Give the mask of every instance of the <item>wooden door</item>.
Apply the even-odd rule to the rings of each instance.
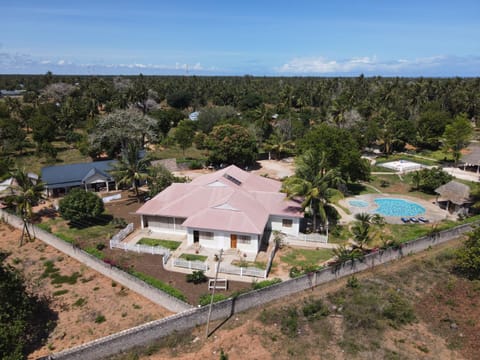
[[[231,248],[237,248],[237,235],[235,234],[231,234],[230,239],[231,237]]]

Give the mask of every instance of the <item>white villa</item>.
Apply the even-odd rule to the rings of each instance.
[[[213,249],[227,249],[236,248],[244,253],[257,254],[261,244],[269,230],[277,230],[289,235],[298,236],[303,215],[297,202],[287,199],[285,194],[280,192],[281,182],[250,173],[233,165],[219,171],[201,176],[188,183],[174,183],[141,207],[137,212],[141,217],[142,228],[147,228],[153,232],[179,234],[186,234],[188,245],[198,244],[203,247]]]

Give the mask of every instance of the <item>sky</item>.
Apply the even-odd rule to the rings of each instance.
[[[189,75],[322,76],[432,76],[440,77],[480,75],[480,0],[294,0],[179,0],[173,1],[155,0],[57,0],[0,0],[1,25],[0,38],[0,74],[43,74],[49,71],[58,74],[113,75],[118,74]]]

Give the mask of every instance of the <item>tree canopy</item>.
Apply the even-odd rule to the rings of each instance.
[[[0,252],[0,358],[6,360],[16,360],[25,359],[30,351],[43,342],[48,336],[49,332],[54,328],[57,317],[55,313],[49,309],[49,304],[46,298],[35,295],[28,292],[26,287],[25,280],[17,270],[3,262],[7,255]]]
[[[352,181],[368,179],[370,171],[369,166],[365,159],[362,159],[358,144],[353,138],[350,131],[324,124],[315,127],[306,134],[304,138],[300,140],[298,145],[300,154],[308,150],[312,151],[317,158],[324,157],[325,162],[324,166],[329,169],[338,168],[343,179]]]
[[[470,279],[480,279],[480,228],[476,228],[473,232],[469,234],[468,239],[465,241],[463,246],[457,251],[456,256],[455,266],[458,271]]]
[[[450,124],[446,125],[444,135],[444,145],[446,149],[450,150],[453,154],[454,160],[456,164],[461,156],[461,150],[467,146],[473,135],[473,129],[471,124],[469,120],[467,119],[466,114],[460,114],[455,117],[454,121]]]
[[[209,162],[215,165],[225,164],[223,165],[234,164],[243,167],[252,165],[256,158],[257,150],[255,137],[249,132],[249,130],[239,125],[224,124],[226,125],[219,125],[214,127],[212,131],[208,136],[206,141],[207,147],[210,151]]]
[[[85,190],[78,188],[70,191],[59,203],[59,214],[65,219],[74,222],[81,222],[86,219],[94,218],[100,215],[104,212],[104,205],[102,199],[94,193],[85,191]]]
[[[115,110],[111,113],[100,118],[89,138],[90,145],[98,153],[105,151],[111,156],[120,154],[125,149],[129,143],[135,143],[142,147],[147,140],[155,140],[157,137],[155,130],[157,124],[155,120],[134,109],[127,109],[125,110]]]

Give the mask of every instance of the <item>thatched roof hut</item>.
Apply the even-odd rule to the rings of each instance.
[[[470,195],[470,188],[466,185],[455,181],[451,181],[439,187],[435,191],[439,196],[438,201],[448,201],[455,204],[460,206],[471,202]]]

